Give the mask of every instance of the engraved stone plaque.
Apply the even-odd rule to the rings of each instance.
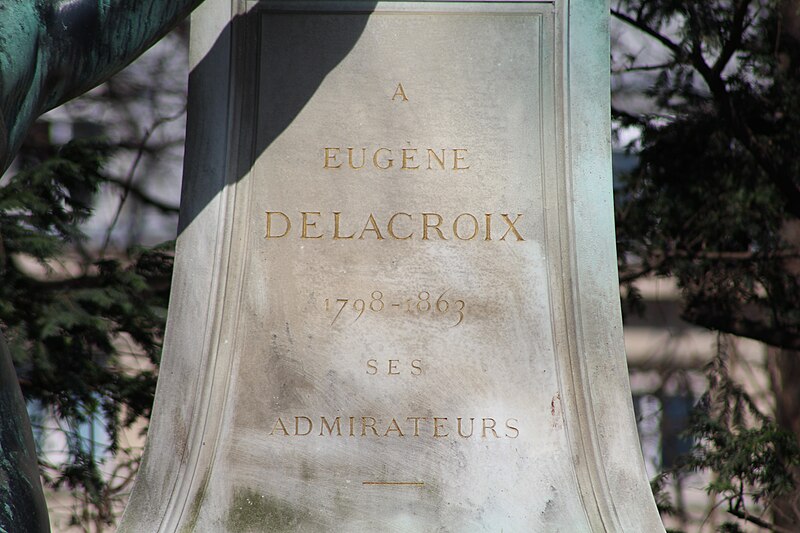
[[[644,474],[635,431],[621,339],[611,213],[606,5],[602,2],[289,2],[210,0],[193,18],[189,137],[173,301],[147,455],[122,527],[127,531],[480,532],[662,531]]]

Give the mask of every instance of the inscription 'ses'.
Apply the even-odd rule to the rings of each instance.
[[[385,361],[380,361],[377,359],[370,359],[366,361],[366,374],[372,376],[382,375],[393,376],[399,376],[404,374],[409,374],[412,376],[419,376],[423,374],[422,359],[415,359],[411,360],[410,365],[406,362],[404,366],[402,359],[389,359]],[[379,371],[379,365],[381,368]]]
[[[422,315],[436,314],[441,315],[451,315],[457,320],[451,327],[459,326],[464,321],[466,304],[463,299],[457,299],[452,302],[445,297],[449,289],[442,292],[434,299],[429,291],[420,291],[415,298],[404,298],[384,301],[384,293],[379,290],[372,291],[370,299],[356,298],[325,298],[325,312],[336,312],[330,324],[334,325],[347,310],[356,315],[352,322],[356,322],[367,312],[375,314],[391,311],[403,312],[411,314]]]
[[[413,213],[399,212],[384,216],[369,213],[364,223],[353,223],[353,217],[344,215],[340,210],[327,213],[319,211],[300,211],[293,217],[281,211],[266,211],[266,239],[280,239],[293,235],[301,239],[361,240],[369,239],[395,241],[411,240],[434,241],[440,240],[467,241],[525,241],[517,225],[524,214],[511,215],[507,213],[486,213],[475,215],[471,213],[463,213],[447,216],[434,212]]]

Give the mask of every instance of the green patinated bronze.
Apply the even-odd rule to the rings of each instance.
[[[44,499],[39,481],[35,449],[24,401],[18,385],[9,353],[4,341],[0,336],[0,532],[4,533],[48,531],[47,513]]]
[[[43,113],[99,84],[126,65],[150,46],[203,0],[0,0],[0,175],[8,167],[32,122]],[[50,531],[39,479],[29,422],[8,350],[0,337],[0,533],[21,533]]]
[[[0,0],[0,168],[4,171],[19,146],[29,126],[40,114],[84,92],[102,82],[144,51],[195,7],[202,0]]]

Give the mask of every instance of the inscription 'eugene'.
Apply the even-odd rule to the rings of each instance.
[[[443,170],[462,171],[470,168],[466,160],[468,149],[464,148],[408,148],[394,149],[383,147],[379,147],[375,149],[347,147],[324,147],[323,169],[331,170],[347,168],[357,170],[368,167],[380,170],[388,170],[396,167],[402,170]]]

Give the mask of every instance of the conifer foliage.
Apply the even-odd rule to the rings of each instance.
[[[171,246],[133,249],[121,257],[109,257],[88,248],[80,226],[91,214],[99,187],[109,179],[103,167],[112,149],[99,141],[81,141],[64,145],[55,156],[7,177],[0,184],[0,325],[9,345],[25,397],[50,413],[65,432],[69,458],[65,463],[48,466],[48,481],[57,486],[65,484],[83,494],[92,511],[75,521],[93,520],[98,526],[113,521],[113,512],[108,500],[115,483],[130,483],[130,479],[116,480],[100,475],[99,466],[104,459],[119,452],[119,431],[141,417],[149,417],[156,381],[156,367],[160,353],[172,265]],[[81,434],[79,427],[88,424],[101,425],[109,440],[100,450],[97,442]],[[121,358],[128,350],[147,357],[153,365],[122,365]],[[68,261],[72,265],[65,270],[60,265]]]
[[[634,282],[644,276],[673,277],[681,292],[682,318],[691,323],[727,335],[751,338],[771,346],[769,395],[774,399],[774,410],[757,401],[726,372],[729,349],[723,347],[709,370],[709,391],[698,405],[690,432],[697,445],[675,473],[708,470],[713,478],[707,490],[720,496],[733,520],[724,527],[736,532],[747,523],[776,531],[800,531],[800,479],[798,473],[800,430],[800,397],[796,394],[800,376],[800,133],[800,2],[793,0],[612,0],[612,16],[658,52],[647,58],[617,50],[613,59],[620,73],[649,80],[645,106],[625,109],[625,98],[618,99],[614,112],[618,122],[642,132],[634,148],[640,164],[623,179],[617,198],[618,251],[620,274],[630,313],[641,302]]]

